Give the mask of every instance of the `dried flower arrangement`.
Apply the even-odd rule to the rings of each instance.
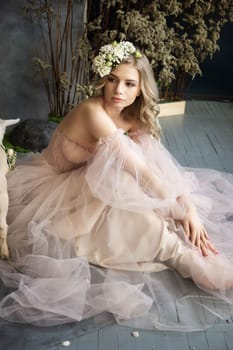
[[[87,29],[88,37],[92,50],[90,54],[90,58],[95,55],[98,48],[103,45],[116,40],[118,41],[124,39],[131,41],[146,53],[152,64],[160,89],[163,98],[173,100],[180,94],[187,78],[192,79],[198,74],[202,74],[200,64],[208,57],[212,58],[215,52],[219,50],[218,41],[222,27],[226,22],[233,21],[233,1],[221,0],[216,1],[208,0],[143,0],[139,1],[135,0],[124,1],[122,0],[100,1],[87,0]]]
[[[186,81],[201,73],[200,65],[207,57],[211,57],[219,49],[218,42],[222,26],[227,22],[233,21],[233,2],[226,0],[153,0],[131,0],[127,1],[119,0],[26,0],[25,12],[33,22],[34,40],[36,55],[34,61],[42,76],[49,103],[49,114],[62,117],[76,104],[82,99],[92,94],[92,87],[88,84],[91,79],[91,63],[100,46],[116,41],[129,40],[147,55],[151,62],[160,88],[161,99],[174,100],[179,96]],[[82,24],[78,25],[78,17]]]

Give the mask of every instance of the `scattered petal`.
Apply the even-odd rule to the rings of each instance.
[[[64,341],[61,343],[62,346],[67,347],[71,345],[71,342],[68,340]]]
[[[139,332],[138,331],[134,331],[130,334],[135,337],[139,337]]]

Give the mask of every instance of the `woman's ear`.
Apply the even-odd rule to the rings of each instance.
[[[139,91],[136,96],[137,96],[137,97],[141,95],[141,90],[139,90]]]

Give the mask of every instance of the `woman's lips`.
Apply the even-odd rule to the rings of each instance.
[[[124,100],[120,98],[116,97],[114,97],[112,98],[114,102],[123,102]]]

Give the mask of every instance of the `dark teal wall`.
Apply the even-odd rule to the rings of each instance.
[[[35,74],[32,61],[33,55],[33,45],[32,28],[30,23],[23,15],[22,8],[24,4],[24,0],[8,0],[0,2],[0,32],[1,36],[0,45],[0,107],[0,117],[19,117],[23,119],[30,118],[47,118],[47,100],[42,85],[40,77]]]
[[[233,23],[229,23],[224,25],[219,42],[220,50],[214,56],[212,60],[208,59],[201,66],[201,68],[203,73],[202,77],[196,77],[192,82],[190,86],[186,91],[186,95],[190,97],[204,98],[219,99],[233,99]]]

